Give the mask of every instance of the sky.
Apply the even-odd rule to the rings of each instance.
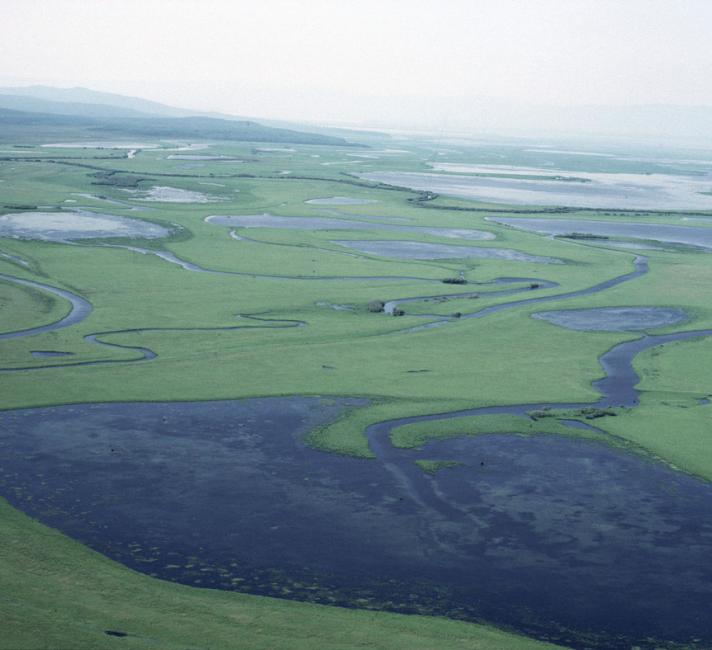
[[[86,87],[140,96],[179,106],[269,118],[327,122],[420,124],[426,126],[467,124],[480,111],[507,113],[508,106],[633,105],[645,104],[712,105],[712,0],[259,0],[0,0],[0,85],[42,84]]]

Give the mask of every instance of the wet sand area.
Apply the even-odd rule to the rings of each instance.
[[[712,486],[664,466],[600,443],[552,436],[484,435],[429,443],[421,450],[393,449],[383,434],[399,422],[385,423],[371,438],[378,461],[347,458],[310,449],[302,442],[305,434],[366,400],[294,397],[193,403],[84,404],[0,412],[0,492],[18,508],[128,566],[151,575],[188,584],[345,605],[367,605],[492,622],[579,648],[653,647],[649,636],[686,642],[696,636],[704,648],[712,643],[712,621],[707,614],[712,603]],[[461,465],[427,475],[413,463],[414,459],[457,458]]]

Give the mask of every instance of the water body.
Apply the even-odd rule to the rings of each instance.
[[[490,435],[429,443],[421,451],[390,448],[385,437],[371,430],[377,463],[314,451],[303,444],[303,435],[365,400],[292,397],[192,403],[87,404],[0,412],[0,492],[16,507],[134,569],[177,582],[284,597],[286,586],[289,597],[348,605],[359,597],[372,605],[494,622],[577,648],[653,648],[649,637],[687,642],[698,637],[702,648],[712,643],[712,620],[706,615],[712,603],[712,486],[663,466],[598,443],[547,436]],[[429,477],[414,465],[416,458],[457,458],[463,465]]]
[[[339,240],[332,242],[368,254],[398,259],[459,259],[471,257],[506,260],[542,264],[563,264],[563,260],[555,258],[527,254],[517,250],[501,248],[487,248],[467,246],[458,246],[410,241],[386,240],[382,241],[372,240]]]
[[[102,337],[125,333],[160,332],[176,331],[191,332],[223,332],[250,329],[282,329],[306,326],[304,321],[288,319],[271,319],[245,314],[236,317],[251,323],[217,327],[197,327],[177,328],[155,327],[130,328],[97,332],[85,335],[82,339],[87,343],[129,351],[135,354],[134,358],[75,361],[61,364],[5,367],[0,368],[4,372],[14,372],[31,371],[55,368],[144,362],[153,360],[158,356],[153,350],[141,346],[120,344],[106,341]],[[17,330],[0,334],[0,340],[26,337],[50,332],[77,324],[83,321],[93,310],[90,302],[78,295],[56,287],[0,273],[0,279],[17,284],[45,291],[69,300],[71,304],[71,310],[66,316],[52,323],[23,330]],[[31,353],[35,357],[46,357],[65,356],[73,353],[51,352]]]
[[[364,205],[378,202],[378,200],[339,196],[333,196],[331,197],[317,198],[306,200],[304,203],[320,205]]]
[[[255,151],[269,153],[273,152],[276,153],[293,153],[297,150],[293,148],[283,147],[260,147],[255,149]]]
[[[501,285],[531,283],[529,288],[518,287],[493,291],[488,291],[482,295],[487,298],[498,296],[517,294],[527,290],[531,291],[556,287],[559,283],[533,278],[500,278],[491,282],[483,283],[476,283],[476,286],[487,285]],[[481,290],[471,290],[471,291],[447,294],[432,295],[388,300],[384,305],[384,313],[393,314],[394,310],[410,303],[425,301],[454,300],[452,299],[479,297]],[[443,318],[437,314],[410,314],[426,318]],[[458,318],[470,316],[469,314],[461,314]],[[422,330],[422,325],[417,327]]]
[[[505,224],[523,230],[552,235],[566,235],[574,233],[583,233],[601,236],[651,240],[669,243],[681,244],[709,249],[712,249],[712,228],[691,226],[681,226],[665,224],[643,223],[624,223],[612,221],[580,220],[576,219],[512,218],[488,217],[489,221]]]
[[[2,251],[0,249],[0,258],[3,258],[17,264],[19,264],[27,268],[30,266],[28,262],[20,256]]]
[[[238,215],[228,216],[218,215],[206,217],[205,221],[212,224],[246,228],[267,228],[309,230],[376,230],[396,232],[408,232],[456,239],[473,240],[490,240],[495,239],[495,235],[487,231],[467,229],[463,229],[405,226],[374,222],[316,217],[286,217],[273,215],[265,213],[260,215]]]
[[[187,331],[191,332],[208,331],[231,331],[260,328],[281,329],[305,326],[306,322],[289,319],[269,319],[247,314],[238,317],[252,322],[248,325],[244,324],[220,327],[176,328],[153,328],[149,327],[97,332],[83,336],[86,343],[132,351],[137,356],[127,359],[111,359],[84,361],[74,361],[62,364],[4,367],[0,367],[0,371],[9,372],[29,371],[70,366],[81,366],[132,363],[150,361],[158,357],[154,351],[146,347],[126,345],[103,341],[102,337],[128,332],[132,333],[162,331]],[[433,279],[402,276],[310,276],[304,277],[254,274],[245,272],[229,272],[207,269],[184,260],[167,251],[111,244],[102,244],[103,247],[124,249],[144,255],[151,254],[188,271],[218,275],[242,276],[282,281],[288,280],[297,281],[303,280],[316,281],[320,280],[369,282],[378,281],[418,280],[426,282],[439,282]],[[80,323],[92,312],[92,305],[84,298],[71,292],[49,285],[0,273],[0,279],[17,284],[43,290],[68,300],[72,306],[69,314],[55,322],[32,328],[7,332],[0,334],[0,340],[25,337],[49,332]],[[38,353],[34,357],[47,357],[60,355]]]
[[[369,436],[379,464],[335,457],[304,448],[300,440],[301,415],[285,425],[285,411],[274,403],[244,412],[212,408],[216,403],[188,404],[86,405],[6,412],[0,415],[0,489],[15,505],[128,565],[159,576],[194,584],[281,595],[286,585],[295,597],[351,604],[356,597],[408,611],[423,611],[490,620],[579,648],[654,647],[650,635],[709,647],[712,635],[706,613],[710,605],[709,545],[710,485],[605,446],[550,437],[520,438],[500,435],[429,444],[422,452],[395,450],[387,441],[392,427],[412,421],[488,413],[525,413],[533,408],[585,406],[574,404],[525,404],[398,420],[370,427]],[[594,385],[603,395],[597,405],[638,404],[632,360],[640,351],[664,343],[712,334],[705,331],[645,337],[618,345],[600,358],[607,377]],[[456,453],[465,465],[429,478],[413,465],[415,458],[451,457]],[[644,273],[641,259],[635,272],[589,289],[600,290]],[[36,474],[53,477],[42,485]]]
[[[103,202],[127,208],[132,211],[147,211],[153,209],[143,206],[135,206],[129,202],[104,196],[87,193],[80,193],[74,192],[72,195],[95,201],[103,201]],[[76,203],[76,200],[65,200],[64,203]]]
[[[534,525],[540,534],[552,534],[550,568],[562,570],[561,579],[566,591],[560,597],[545,590],[556,582],[550,577],[529,575],[513,583],[510,597],[518,598],[518,589],[540,589],[541,608],[549,617],[549,629],[560,625],[571,630],[564,609],[580,620],[572,626],[592,634],[586,639],[540,635],[574,648],[659,648],[662,644],[653,638],[679,641],[684,648],[706,648],[712,646],[712,623],[700,612],[711,605],[712,589],[706,567],[693,564],[684,572],[693,582],[692,592],[686,591],[686,578],[681,575],[679,585],[667,570],[668,562],[679,556],[671,545],[679,534],[693,531],[698,543],[706,546],[712,539],[708,528],[693,521],[662,524],[645,523],[618,511],[611,501],[606,508],[612,519],[604,522],[577,497],[573,511],[565,505],[559,515],[572,529],[558,531],[550,522]],[[450,472],[439,473],[435,480],[401,460],[403,453],[418,453],[395,449],[390,442],[390,433],[396,427],[410,423],[482,415],[503,414],[523,416],[544,409],[608,408],[612,406],[636,407],[639,402],[638,377],[633,368],[633,359],[645,350],[671,342],[712,336],[712,329],[643,337],[617,345],[599,358],[606,377],[592,384],[602,395],[595,404],[577,403],[525,404],[476,408],[455,412],[398,419],[371,425],[367,432],[372,450],[419,506],[449,519],[466,513],[478,521],[490,514],[490,507],[473,508],[471,494],[459,485],[451,491],[445,490],[439,480]],[[589,496],[597,490],[588,483],[589,473],[607,472],[579,446],[570,452],[580,466],[561,469],[556,451],[548,450],[536,468],[543,485],[527,487],[527,482],[514,479],[510,491],[495,484],[496,498],[504,497],[496,511],[500,514],[510,513],[511,503],[547,493],[543,484],[561,471],[575,478],[574,492],[582,488],[581,479],[590,486]],[[704,491],[699,503],[702,512],[712,513],[712,485],[638,458],[641,467],[661,472],[655,491],[675,495],[681,484],[669,481],[674,476]],[[470,441],[463,439],[445,442],[432,442],[425,446],[423,458],[462,458],[460,446],[476,444],[483,436]],[[507,560],[502,570],[521,560],[522,548],[508,548],[511,538],[505,534],[494,539],[506,548],[493,550],[491,557]],[[603,577],[607,569],[620,570],[619,577],[627,574],[630,564],[650,552],[666,557],[662,564],[643,564],[626,578]],[[621,483],[612,475],[598,490],[604,500],[625,501],[616,495]],[[494,449],[484,448],[476,459],[481,468],[489,466],[489,453],[496,457],[502,451],[498,443]],[[557,488],[545,509],[558,510],[567,500]],[[631,487],[641,499],[642,512],[650,505],[650,493],[639,484]],[[520,449],[504,462],[510,468],[529,456],[529,449]],[[530,509],[523,509],[515,523],[527,526],[538,519]],[[669,589],[688,599],[681,612],[674,611],[678,598],[665,590]],[[611,558],[594,557],[612,539]],[[591,525],[582,538],[575,532],[582,520]],[[579,544],[584,551],[584,558],[569,554]],[[509,622],[517,628],[536,634],[533,628]],[[671,514],[676,506],[668,503],[661,510]],[[548,599],[555,609],[563,607],[559,614],[546,608]],[[631,463],[634,458],[618,452]],[[558,438],[556,444],[567,444]]]
[[[85,319],[92,311],[92,304],[82,297],[69,291],[53,286],[0,273],[0,280],[44,291],[69,301],[71,308],[67,315],[51,324],[10,332],[0,333],[0,340],[5,340],[35,335],[66,328],[79,323]]]
[[[619,209],[681,210],[688,209],[703,210],[712,209],[712,196],[702,195],[712,187],[712,176],[679,176],[660,174],[596,174],[549,169],[526,168],[499,166],[472,167],[482,174],[498,173],[504,175],[555,174],[585,178],[588,182],[564,182],[560,180],[526,179],[458,174],[389,171],[361,173],[359,177],[366,180],[485,202],[538,206],[562,206]]]
[[[117,237],[140,238],[158,238],[170,235],[169,229],[147,221],[115,215],[94,213],[89,211],[79,210],[70,212],[19,212],[0,216],[0,237],[10,237],[24,239],[35,239],[59,242],[70,240]]]
[[[601,282],[583,289],[552,295],[538,296],[491,305],[473,312],[463,313],[456,319],[436,314],[427,315],[438,320],[421,325],[414,326],[395,331],[393,335],[412,333],[435,328],[464,319],[479,319],[498,312],[517,308],[522,306],[579,297],[597,293],[634,279],[648,272],[648,261],[644,256],[639,256],[634,259],[634,271]],[[556,285],[550,282],[533,278],[526,279],[518,278],[504,278],[499,281],[529,281],[537,285],[535,289],[546,289]],[[391,301],[387,304],[395,306],[405,301],[400,299]]]
[[[562,310],[543,312],[532,314],[533,318],[547,321],[551,323],[571,330],[586,331],[610,331],[614,332],[631,331],[642,331],[670,326],[688,321],[688,316],[682,309],[676,308],[650,307],[610,307],[604,308]]]
[[[148,249],[132,246],[109,244],[104,244],[103,247],[118,248],[146,255],[153,255],[169,263],[174,264],[188,271],[217,275],[238,276],[269,279],[299,281],[303,280],[312,281],[358,281],[382,281],[415,280],[432,283],[437,283],[441,280],[412,276],[318,276],[314,275],[306,276],[288,276],[276,274],[262,274],[249,272],[231,271],[224,271],[209,269],[185,260],[166,250]],[[232,233],[230,237],[239,241],[247,239]]]

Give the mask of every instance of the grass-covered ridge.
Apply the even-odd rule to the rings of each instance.
[[[341,138],[266,126],[253,121],[239,121],[208,117],[164,117],[142,116],[137,117],[117,116],[86,116],[33,112],[0,108],[0,124],[4,130],[18,132],[31,137],[32,131],[54,129],[56,135],[66,134],[75,137],[79,134],[80,138],[114,137],[183,138],[194,138],[236,141],[346,146],[348,142]]]

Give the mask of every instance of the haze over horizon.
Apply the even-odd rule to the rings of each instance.
[[[707,46],[712,4],[704,1],[631,0],[623,3],[606,0],[479,1],[449,0],[443,3],[363,0],[359,2],[297,2],[270,0],[260,3],[183,0],[128,0],[121,2],[7,0],[3,3],[0,51],[0,84],[16,86],[35,84],[90,87],[97,90],[133,95],[182,107],[270,119],[442,130],[478,130],[522,133],[552,130],[601,134],[638,135],[660,131],[663,135],[704,136],[712,115],[712,83],[707,72],[712,66],[712,50]]]

